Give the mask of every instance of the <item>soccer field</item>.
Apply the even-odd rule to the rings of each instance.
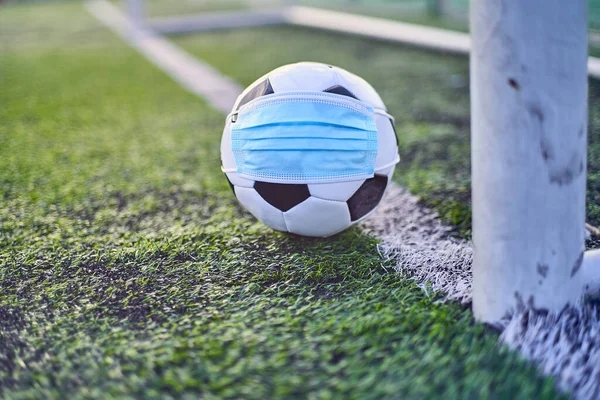
[[[237,204],[219,168],[219,143],[224,117],[181,88],[91,18],[79,3],[1,5],[0,110],[0,398],[105,398],[109,397],[300,398],[559,398],[552,379],[545,378],[513,352],[499,346],[496,333],[473,321],[470,310],[455,303],[441,304],[437,295],[428,296],[412,281],[398,277],[378,254],[376,240],[358,227],[329,239],[307,239],[278,233],[259,224]],[[436,208],[462,238],[470,235],[468,62],[464,59],[337,35],[294,28],[269,28],[178,37],[172,40],[244,85],[280,64],[307,59],[336,64],[365,77],[379,91],[397,121],[402,157],[395,179]],[[591,224],[599,224],[600,140],[600,85],[591,81],[588,216]]]

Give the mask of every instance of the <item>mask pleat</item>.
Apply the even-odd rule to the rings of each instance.
[[[377,131],[373,116],[373,109],[365,103],[333,94],[311,93],[304,92],[266,96],[242,107],[232,128],[232,149],[236,158],[237,172],[243,176],[277,182],[300,183],[334,181],[356,178],[367,178],[374,174],[375,159],[377,154]]]

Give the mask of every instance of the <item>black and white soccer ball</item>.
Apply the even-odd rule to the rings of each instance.
[[[241,205],[260,221],[273,229],[305,236],[318,237],[326,237],[342,231],[365,218],[372,213],[381,200],[391,180],[398,157],[398,143],[392,118],[386,113],[376,113],[374,117],[378,133],[378,147],[375,165],[375,174],[373,178],[332,183],[304,184],[293,184],[271,183],[252,180],[241,177],[235,172],[227,172],[226,176],[230,185]],[[263,76],[250,85],[238,98],[231,113],[236,112],[241,106],[259,97],[275,93],[299,91],[321,91],[354,98],[369,104],[376,110],[387,111],[383,101],[373,87],[363,79],[341,68],[324,64],[309,62],[301,62],[280,67]],[[232,150],[231,131],[231,119],[228,117],[222,138],[221,149],[222,166],[224,171],[236,170],[236,163]]]

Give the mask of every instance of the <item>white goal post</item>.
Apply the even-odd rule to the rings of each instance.
[[[587,95],[588,88],[587,71],[587,0],[537,0],[519,1],[473,0],[471,4],[471,32],[472,38],[471,67],[472,181],[474,255],[473,310],[477,319],[493,324],[521,306],[556,311],[579,300],[584,292],[597,290],[598,252],[584,253],[585,201],[586,197]]]

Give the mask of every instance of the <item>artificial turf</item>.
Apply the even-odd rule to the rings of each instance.
[[[189,94],[92,20],[78,3],[4,5],[0,9],[0,102],[0,369],[0,398],[34,398],[185,397],[224,398],[559,398],[551,379],[541,377],[533,367],[498,345],[496,334],[473,322],[470,311],[456,304],[440,304],[409,280],[399,278],[377,254],[377,241],[357,228],[328,239],[306,239],[275,232],[258,223],[237,205],[219,169],[219,145],[223,117]],[[444,189],[461,201],[463,193],[444,183],[452,174],[444,170],[444,151],[455,151],[464,158],[469,134],[464,127],[468,116],[465,60],[328,34],[280,28],[193,36],[177,40],[245,84],[274,66],[302,58],[317,40],[328,50],[323,59],[361,74],[374,83],[398,119],[404,160],[398,180],[434,200]],[[441,162],[429,154],[406,154],[427,145],[438,146]],[[262,40],[246,42],[254,51],[243,48],[246,36]],[[469,186],[458,177],[451,184]]]

